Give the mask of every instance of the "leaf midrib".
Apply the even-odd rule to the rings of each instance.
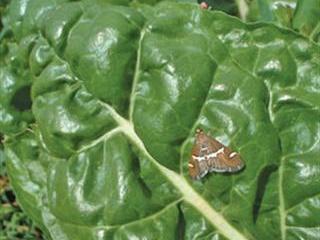
[[[180,191],[182,195],[184,200],[191,205],[201,213],[218,231],[228,239],[237,240],[249,240],[241,233],[234,227],[217,211],[200,195],[196,192],[183,176],[163,166],[157,162],[147,150],[143,142],[139,137],[135,131],[133,126],[131,122],[124,118],[115,111],[112,107],[105,103],[100,101],[100,104],[107,109],[118,124],[122,131],[135,146],[143,153],[176,188],[176,189]]]

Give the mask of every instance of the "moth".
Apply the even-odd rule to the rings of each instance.
[[[199,179],[205,176],[209,172],[236,172],[240,170],[244,167],[244,163],[241,159],[239,153],[233,151],[215,139],[214,139],[209,136],[201,129],[197,129],[196,133],[196,137],[194,145],[192,149],[191,156],[188,165],[189,171],[189,175],[194,179]]]

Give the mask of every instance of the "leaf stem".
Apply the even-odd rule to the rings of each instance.
[[[142,41],[144,37],[145,33],[145,29],[143,28],[141,31],[139,41],[138,43],[137,56],[134,75],[132,86],[132,89],[130,97],[129,115],[129,119],[131,123],[132,122],[134,105],[135,99],[135,93],[136,87],[139,77],[140,70],[139,70],[141,62],[141,55]]]
[[[285,207],[284,197],[283,190],[283,173],[284,169],[283,168],[283,164],[284,158],[281,158],[280,162],[279,171],[279,180],[278,184],[279,194],[279,209],[280,221],[281,239],[284,240],[286,239],[286,231],[285,214],[286,214]]]
[[[237,0],[235,1],[238,7],[239,15],[241,19],[241,20],[246,21],[246,18],[249,11],[248,5],[246,1],[244,0]]]
[[[181,193],[183,197],[183,199],[201,213],[218,231],[228,239],[237,240],[247,240],[247,238],[226,220],[223,215],[214,209],[212,207],[198,192],[196,192],[184,177],[169,169],[163,166],[156,161],[147,150],[142,141],[136,133],[133,126],[131,122],[121,116],[111,107],[107,103],[99,102],[109,110],[111,114],[118,123],[124,134],[138,147],[159,170]]]

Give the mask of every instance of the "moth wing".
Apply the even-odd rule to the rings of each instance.
[[[207,142],[208,142],[208,150],[209,154],[216,153],[212,158],[208,160],[210,168],[209,169],[210,172],[234,172],[238,171],[244,167],[244,164],[240,157],[240,154],[231,150],[231,149],[215,139],[212,138],[204,134]]]
[[[190,158],[188,163],[189,175],[194,179],[199,179],[200,177],[200,175],[199,164],[197,160],[195,160],[193,156],[199,156],[201,149],[197,144],[194,144],[192,149]]]
[[[207,145],[208,143],[201,138],[204,136],[201,136],[197,135],[195,144],[193,146],[188,164],[189,171],[189,175],[194,179],[199,179],[203,177],[208,171],[207,165],[205,161],[204,162],[205,157],[208,153],[208,148],[203,148],[203,144]],[[201,158],[203,161],[198,160]]]
[[[226,149],[227,147],[218,141],[214,139],[210,138],[208,142],[209,142],[208,146],[208,150],[211,154],[211,152],[216,152],[222,149],[222,148]]]
[[[208,160],[211,162],[210,166],[211,166],[209,171],[212,172],[235,172],[241,170],[244,166],[244,164],[240,157],[240,154],[231,150],[229,147],[227,147],[220,143],[223,146],[221,152],[216,155],[216,156]]]
[[[218,141],[212,138],[206,134],[202,131],[201,131],[197,134],[196,139],[196,145],[207,148],[207,152],[214,152],[218,151],[221,147],[226,147]]]

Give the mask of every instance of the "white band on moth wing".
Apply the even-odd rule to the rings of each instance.
[[[232,158],[233,157],[238,153],[234,152],[231,152],[233,153],[230,153],[229,157]]]
[[[195,167],[194,166],[193,164],[189,163],[188,162],[188,166],[191,168]]]
[[[205,160],[205,156],[200,157],[200,156],[191,155],[193,156],[191,157],[195,160],[201,161]]]
[[[223,153],[224,153],[224,147],[221,148],[215,152],[211,153],[207,155],[207,158],[217,157],[218,154]]]

